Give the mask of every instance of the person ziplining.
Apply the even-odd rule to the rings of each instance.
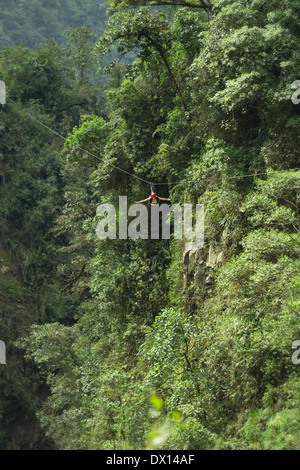
[[[159,204],[160,201],[171,201],[171,200],[167,198],[163,198],[156,195],[156,193],[152,192],[150,196],[147,198],[143,200],[139,201],[135,201],[134,204],[139,204],[147,202],[149,203],[149,205]]]

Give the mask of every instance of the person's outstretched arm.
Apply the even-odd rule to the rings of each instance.
[[[171,201],[171,199],[159,197],[157,196],[159,200],[166,201]]]
[[[150,200],[151,198],[151,196],[147,197],[149,198],[139,201],[135,201],[134,204],[137,204],[146,202]]]

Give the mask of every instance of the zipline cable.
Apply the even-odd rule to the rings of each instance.
[[[65,142],[67,138],[63,136],[56,131],[45,124],[36,118],[31,114],[27,111],[26,111],[22,108],[16,103],[12,100],[10,98],[10,100],[18,109],[29,117],[33,120],[38,123],[49,131],[54,134],[60,138]],[[150,185],[151,183],[142,178],[123,169],[111,163],[108,164],[112,166],[112,167],[137,179]],[[86,153],[95,158],[99,161],[101,161],[101,158],[93,153],[77,145],[77,149],[81,150]]]
[[[270,172],[258,172],[260,173],[255,173],[242,175],[234,176],[228,176],[227,179],[237,179],[242,178],[253,177],[270,174]],[[188,180],[182,179],[184,180],[173,182],[163,182],[153,183],[156,185],[175,185],[183,183],[195,183],[198,181],[196,180]],[[299,171],[300,169],[300,168],[295,168],[291,169],[279,170],[274,170],[278,173],[293,171]]]
[[[184,180],[173,182],[158,182],[154,183],[146,180],[115,165],[111,163],[109,163],[112,167],[124,173],[145,183],[150,186],[151,193],[153,191],[153,187],[161,185],[175,185],[183,183],[196,183],[198,180]],[[45,124],[39,120],[27,111],[24,110],[21,106],[10,99],[11,102],[22,112],[45,128],[50,132],[62,139],[65,142],[67,138],[63,136],[56,131]],[[257,173],[227,177],[229,179],[236,179],[243,178],[260,176],[269,174],[269,172],[261,172]],[[77,149],[81,150],[101,162],[101,160],[98,156],[91,152],[77,145]],[[276,170],[279,174],[281,172],[296,171],[300,170],[300,168],[294,168],[296,169]]]

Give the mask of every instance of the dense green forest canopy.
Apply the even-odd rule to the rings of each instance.
[[[7,343],[8,364],[0,369],[0,448],[52,448],[64,450],[139,449],[230,449],[291,450],[300,448],[299,412],[300,366],[291,359],[293,342],[300,338],[299,314],[300,310],[300,172],[299,141],[300,107],[292,103],[292,83],[299,79],[300,35],[300,6],[297,0],[211,0],[169,1],[110,0],[106,30],[96,38],[87,25],[68,30],[64,47],[51,39],[32,49],[21,46],[0,50],[0,79],[7,83],[8,101],[0,110],[0,199],[1,259],[0,338]],[[120,195],[126,195],[130,204],[147,196],[150,189],[146,181],[154,181],[156,193],[179,203],[203,203],[205,210],[205,241],[203,249],[186,252],[184,240],[99,239],[96,235],[98,205],[109,202],[117,208]],[[95,74],[103,57],[115,46],[122,57],[134,52],[137,58],[129,65],[117,60],[100,72],[105,81],[98,85]],[[15,432],[21,424],[27,429],[38,425],[41,438],[28,442]]]

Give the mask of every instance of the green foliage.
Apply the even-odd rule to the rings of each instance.
[[[14,284],[7,289],[4,297],[18,303],[28,294],[35,304],[28,334],[17,342],[29,362],[35,364],[50,393],[37,412],[41,424],[58,449],[260,449],[299,449],[298,401],[299,371],[291,359],[291,344],[299,337],[300,275],[299,250],[299,164],[298,107],[291,102],[291,85],[298,76],[299,32],[295,15],[300,13],[297,2],[230,0],[175,2],[110,1],[110,16],[105,33],[96,41],[93,32],[85,27],[66,32],[70,44],[63,48],[50,40],[33,51],[20,46],[0,52],[0,70],[9,85],[9,95],[45,124],[67,137],[64,147],[11,105],[1,111],[3,140],[1,146],[1,232],[20,267],[22,289]],[[145,181],[158,181],[154,191],[175,201],[205,204],[205,245],[200,252],[203,286],[183,285],[184,242],[164,240],[99,240],[96,236],[96,207],[105,201],[117,206],[119,195],[127,195],[129,204],[148,195],[149,188]],[[105,90],[105,100],[101,101],[93,74],[97,60],[115,46],[120,54],[135,53],[137,58],[128,66],[115,63],[105,70],[109,76]],[[218,265],[207,266],[212,247],[222,252]],[[4,416],[8,405],[4,400],[1,411]]]
[[[3,259],[9,258],[19,269],[13,274],[18,277],[18,281],[5,282],[7,264],[4,268],[1,292],[1,325],[0,336],[7,346],[8,373],[3,375],[1,388],[6,397],[2,402],[3,420],[1,426],[7,432],[1,443],[2,448],[21,445],[17,443],[19,432],[16,423],[26,426],[34,426],[34,417],[39,396],[34,396],[39,380],[29,363],[26,370],[23,358],[13,345],[14,340],[25,334],[30,324],[34,322],[40,323],[57,320],[72,325],[77,296],[63,295],[64,279],[58,272],[58,266],[66,261],[65,255],[59,250],[66,242],[64,235],[55,237],[53,232],[54,220],[63,204],[66,181],[63,171],[62,143],[43,126],[48,127],[61,134],[67,133],[78,122],[79,114],[96,110],[99,91],[87,81],[83,87],[77,78],[77,62],[53,41],[47,41],[35,51],[20,46],[14,49],[3,49],[0,53],[1,78],[5,81],[8,92],[8,103],[0,109],[2,123],[0,152],[1,158],[1,173],[0,189],[1,207],[0,216],[1,240],[6,251]],[[28,442],[23,444],[29,446],[31,438],[28,434]],[[18,379],[14,380],[14,368]],[[18,407],[12,406],[17,399]],[[32,393],[29,385],[32,381]]]

